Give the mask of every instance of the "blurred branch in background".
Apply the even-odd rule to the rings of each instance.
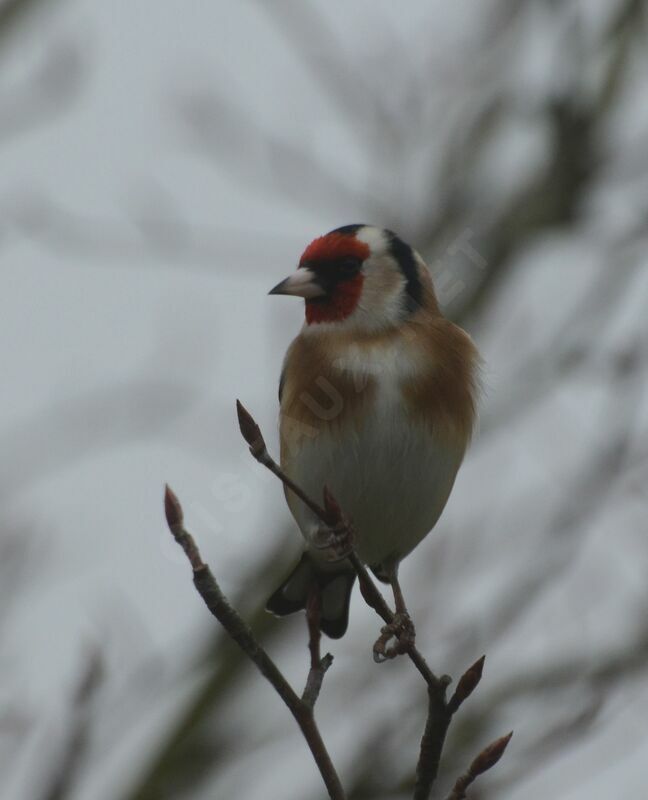
[[[73,43],[57,42],[46,54],[43,61],[28,79],[24,79],[19,85],[0,87],[0,104],[4,112],[0,119],[0,145],[56,117],[70,108],[73,102],[77,100],[83,83],[85,66],[80,49]]]
[[[54,118],[71,107],[73,101],[77,100],[86,76],[87,68],[80,46],[76,42],[59,40],[50,45],[41,57],[40,63],[29,75],[13,85],[0,86],[0,106],[3,112],[0,118],[0,144],[4,144],[8,139],[21,135],[37,126]],[[0,3],[0,59],[24,29],[39,15],[53,11],[62,4],[57,0],[6,0]]]
[[[60,5],[60,0],[3,0],[0,3],[0,48],[4,44],[3,39],[11,40],[17,34],[17,28],[27,20],[30,16],[33,13],[53,5]]]
[[[101,658],[98,652],[88,653],[87,661],[71,702],[72,719],[66,740],[57,743],[60,753],[58,762],[45,782],[45,787],[39,800],[63,800],[71,795],[75,788],[77,773],[86,760],[92,715],[92,701],[102,681],[103,673]]]
[[[47,742],[47,751],[43,752],[38,772],[33,775],[36,787],[32,796],[44,800],[63,800],[74,788],[78,771],[85,765],[92,713],[92,701],[102,681],[102,665],[99,651],[88,651],[65,713],[70,722],[62,738]],[[21,600],[26,587],[40,582],[46,569],[45,565],[50,559],[50,544],[25,525],[16,526],[3,519],[0,534],[0,585],[2,589],[2,601],[0,605],[0,627],[5,638],[8,618]],[[2,757],[6,765],[19,761],[21,748],[27,740],[41,712],[27,694],[4,699],[4,707],[0,719],[0,740],[2,747]],[[12,677],[13,663],[4,659],[1,668],[3,686],[8,686]]]

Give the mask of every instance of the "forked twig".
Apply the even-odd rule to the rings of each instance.
[[[292,713],[309,747],[332,800],[345,800],[345,794],[338,776],[321,736],[314,717],[313,708],[321,687],[324,674],[332,662],[332,656],[327,655],[315,666],[311,666],[303,696],[299,697],[270,657],[256,639],[251,630],[225,597],[207,564],[203,562],[198,548],[191,534],[185,529],[181,504],[171,489],[167,485],[165,493],[165,511],[167,523],[172,534],[185,553],[192,567],[194,584],[209,610],[270,683]]]
[[[452,679],[446,675],[439,677],[430,669],[422,655],[411,639],[403,643],[403,649],[427,683],[428,689],[428,711],[425,728],[421,741],[413,800],[427,800],[438,773],[440,760],[448,728],[453,716],[462,704],[473,692],[481,680],[485,656],[476,661],[462,676],[450,700],[446,700],[446,691]],[[282,469],[270,456],[261,429],[247,410],[237,399],[236,404],[240,430],[254,458],[273,473],[287,487],[329,528],[351,530],[351,526],[328,487],[323,487],[323,507],[307,495]],[[389,626],[394,620],[394,614],[352,547],[346,555],[357,574],[362,595],[366,602]],[[478,774],[473,768],[490,748],[486,749],[473,763],[468,773],[457,781],[457,785],[467,787]],[[500,758],[512,734],[510,733],[496,760]],[[318,663],[312,649],[312,665]],[[314,634],[311,629],[311,643]],[[467,784],[467,776],[471,776]]]

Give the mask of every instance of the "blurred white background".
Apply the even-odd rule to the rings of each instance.
[[[313,237],[342,224],[364,222],[392,227],[427,258],[447,313],[470,330],[485,357],[481,427],[443,518],[402,572],[422,648],[435,670],[456,676],[486,651],[486,677],[451,729],[438,796],[488,741],[512,728],[517,732],[503,762],[473,790],[473,800],[642,796],[648,755],[648,561],[646,485],[648,474],[648,159],[648,62],[645,3],[639,0],[436,2],[390,2],[92,3],[86,0],[5,0],[0,3],[0,199],[2,395],[0,410],[1,790],[7,800],[135,800],[225,798],[308,800],[323,797],[319,777],[292,721],[272,691],[221,635],[192,586],[188,565],[164,526],[161,499],[165,480],[178,492],[206,561],[296,686],[308,668],[303,619],[276,622],[261,611],[267,594],[301,549],[278,486],[249,458],[234,421],[235,396],[252,410],[276,451],[277,384],[283,352],[301,323],[301,304],[265,296]],[[407,662],[374,666],[370,652],[379,622],[354,595],[350,634],[329,646],[335,657],[317,708],[322,730],[353,800],[408,798],[425,710],[425,690]]]

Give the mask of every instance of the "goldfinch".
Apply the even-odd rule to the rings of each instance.
[[[391,231],[367,225],[346,225],[312,241],[302,255],[296,272],[273,288],[270,293],[305,298],[305,323],[286,353],[279,388],[281,466],[288,476],[317,501],[327,485],[354,526],[353,547],[361,560],[393,587],[397,613],[407,613],[398,582],[398,565],[435,526],[446,504],[474,428],[476,409],[478,353],[469,335],[441,314],[428,268],[419,254]],[[331,553],[321,548],[322,524],[290,490],[286,491],[287,504],[307,544],[299,563],[268,601],[267,609],[280,617],[304,608],[315,586],[319,594],[321,631],[336,639],[346,632],[350,597],[355,575],[348,561],[332,562]]]

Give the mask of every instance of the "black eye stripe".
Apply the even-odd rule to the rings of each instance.
[[[356,270],[360,268],[362,263],[361,259],[353,256],[345,256],[345,257],[334,259],[321,259],[304,262],[300,265],[311,270],[318,272],[355,269]]]
[[[362,265],[362,260],[352,256],[342,257],[342,258],[326,260],[316,260],[305,262],[300,266],[310,269],[315,273],[317,282],[328,294],[332,291],[338,283],[343,281],[348,280],[358,274]]]
[[[334,262],[333,268],[343,272],[343,273],[356,272],[361,268],[362,263],[360,259],[355,257],[347,257]]]

